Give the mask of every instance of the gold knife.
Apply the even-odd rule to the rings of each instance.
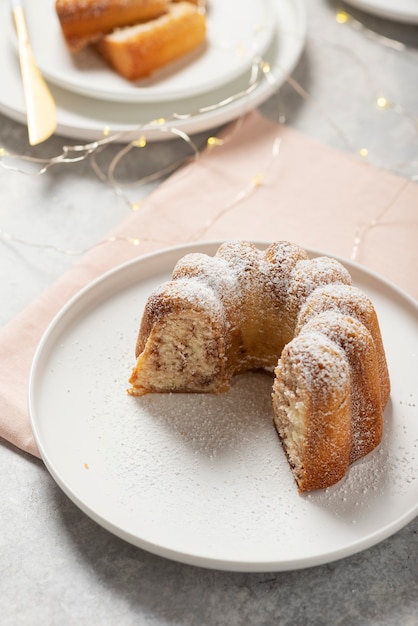
[[[56,105],[51,93],[36,64],[30,43],[28,33],[22,0],[12,0],[12,11],[17,33],[20,64],[26,106],[29,141],[30,145],[36,145],[44,141],[52,135],[56,129],[57,124]]]

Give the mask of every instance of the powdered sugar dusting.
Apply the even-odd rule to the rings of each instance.
[[[329,395],[342,389],[349,384],[349,374],[344,353],[337,345],[327,339],[326,335],[316,331],[312,331],[300,335],[291,342],[286,349],[286,359],[290,352],[290,368],[293,363],[296,367],[295,375],[299,375],[302,369],[304,373],[304,383],[312,393],[324,394]]]

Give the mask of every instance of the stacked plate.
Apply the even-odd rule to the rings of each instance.
[[[388,19],[397,22],[408,24],[418,24],[418,4],[417,0],[345,0],[354,7],[382,18]]]
[[[303,0],[253,0],[244,4],[239,0],[210,0],[208,15],[208,32],[207,45],[198,54],[171,65],[147,80],[130,83],[108,68],[92,49],[87,49],[76,55],[71,55],[66,47],[55,12],[53,0],[39,0],[25,5],[30,39],[38,65],[51,86],[58,108],[58,133],[67,137],[90,140],[102,137],[105,129],[111,133],[126,133],[124,140],[140,130],[151,140],[167,137],[155,120],[166,120],[165,129],[172,127],[189,134],[203,131],[228,122],[263,102],[280,86],[294,67],[303,48],[306,34],[306,18]],[[24,101],[9,3],[4,0],[0,5],[0,29],[4,30],[0,43],[0,54],[3,59],[0,69],[1,90],[0,97],[0,111],[20,122],[26,122]],[[269,79],[264,76],[254,79],[254,69],[259,58],[270,67]]]

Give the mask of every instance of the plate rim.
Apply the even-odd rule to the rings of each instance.
[[[399,6],[399,0],[397,4],[390,7],[384,2],[372,0],[347,0],[345,1],[353,7],[362,11],[386,20],[391,20],[405,24],[418,24],[418,4],[412,5],[411,0],[401,1],[401,6]]]
[[[168,246],[124,262],[105,272],[88,283],[69,299],[48,324],[37,347],[31,364],[28,389],[28,405],[30,425],[43,462],[56,483],[76,506],[95,522],[116,536],[139,548],[146,550],[156,555],[182,563],[222,571],[250,572],[285,571],[296,570],[325,564],[342,559],[374,546],[397,532],[418,515],[418,502],[394,520],[343,547],[318,555],[281,560],[274,559],[268,562],[251,559],[237,559],[233,561],[185,552],[141,538],[119,527],[110,520],[105,520],[88,504],[82,501],[72,489],[67,486],[52,462],[42,440],[36,416],[36,412],[33,408],[35,401],[34,383],[36,383],[37,367],[51,336],[72,308],[82,301],[85,296],[119,274],[126,272],[143,262],[157,261],[164,257],[180,258],[190,252],[200,252],[211,254],[223,243],[233,239],[212,240]],[[358,272],[393,292],[418,313],[418,303],[413,297],[386,278],[359,263],[323,250],[303,246],[310,257],[326,255],[339,261],[351,272]],[[251,241],[261,249],[267,247],[272,241],[262,239]],[[122,283],[121,291],[127,284]]]

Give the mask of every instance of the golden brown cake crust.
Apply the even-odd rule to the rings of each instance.
[[[168,6],[168,0],[56,0],[55,8],[64,36],[71,51],[76,52],[88,43],[96,41],[114,29],[153,19],[165,12]]]
[[[302,329],[300,335],[308,335],[312,333],[320,333],[329,339],[335,345],[340,347],[343,351],[348,363],[350,374],[351,422],[351,433],[352,439],[350,457],[350,463],[366,455],[380,443],[383,429],[381,390],[377,356],[372,335],[360,321],[354,318],[335,311],[326,311],[312,318]]]
[[[369,297],[358,288],[352,285],[329,285],[315,290],[302,307],[299,315],[295,334],[299,333],[303,326],[307,324],[309,320],[321,313],[332,310],[340,312],[355,318],[365,326],[372,335],[375,346],[378,363],[382,406],[385,407],[389,399],[390,393],[390,383],[386,357],[377,315],[373,304]]]

